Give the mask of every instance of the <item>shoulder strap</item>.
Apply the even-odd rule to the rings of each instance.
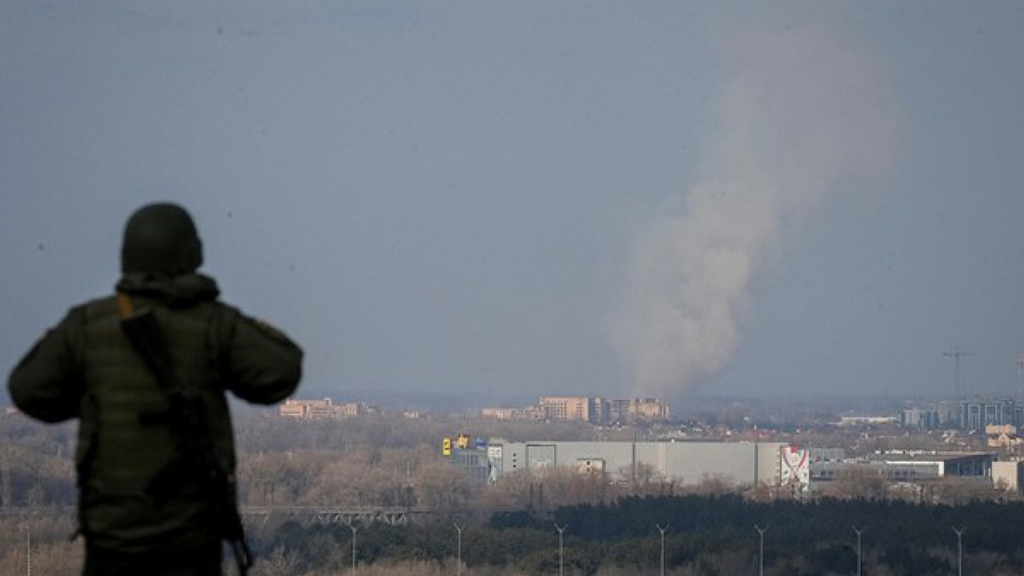
[[[131,298],[125,292],[117,292],[116,297],[117,303],[121,318],[124,319],[131,316],[134,312]]]
[[[163,334],[157,321],[153,309],[148,307],[135,312],[129,295],[118,291],[117,299],[123,329],[128,337],[159,385],[169,397],[183,392],[173,367]]]

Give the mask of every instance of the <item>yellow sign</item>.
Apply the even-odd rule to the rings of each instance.
[[[457,441],[457,446],[462,449],[467,448],[470,436],[466,434],[459,434]]]
[[[451,438],[445,437],[443,440],[443,456],[451,456],[452,446]]]

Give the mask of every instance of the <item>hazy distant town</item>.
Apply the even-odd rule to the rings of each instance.
[[[847,476],[878,477],[875,497],[893,491],[925,500],[939,481],[954,479],[973,482],[972,488],[997,489],[999,498],[1021,495],[1023,437],[1017,432],[1024,424],[1024,405],[1010,398],[981,398],[919,402],[879,402],[869,410],[843,410],[840,399],[829,410],[819,407],[817,411],[793,401],[768,401],[772,409],[742,400],[684,418],[674,417],[669,403],[656,398],[617,399],[574,396],[541,396],[535,404],[521,407],[486,407],[466,413],[482,422],[516,422],[541,428],[544,423],[577,423],[592,426],[594,439],[533,438],[517,442],[504,438],[486,437],[471,429],[454,431],[438,441],[444,460],[475,482],[494,481],[509,471],[564,467],[580,473],[606,475],[627,470],[632,477],[642,468],[658,477],[678,484],[697,484],[710,478],[735,486],[761,484],[792,489],[796,494],[837,491]],[[300,420],[328,420],[382,415],[382,409],[363,402],[341,402],[324,399],[289,399],[277,409],[279,417]],[[416,410],[401,411],[402,418],[438,418],[433,413]],[[789,411],[777,405],[789,403]]]
[[[419,407],[380,407],[353,398],[293,398],[272,409],[237,408],[239,500],[258,559],[254,576],[338,574],[352,570],[389,574],[446,574],[462,565],[471,574],[544,575],[558,570],[558,534],[552,526],[564,527],[570,551],[562,570],[577,576],[623,573],[642,575],[658,568],[658,527],[665,528],[666,571],[674,575],[753,574],[762,560],[767,574],[847,574],[853,560],[851,528],[872,527],[859,560],[875,574],[933,574],[955,565],[952,528],[970,527],[971,547],[958,559],[971,567],[1005,566],[1007,575],[1024,567],[1024,557],[1015,543],[1018,522],[997,519],[1022,512],[1022,411],[1019,402],[1007,398],[918,401],[886,399],[784,399],[701,398],[676,408],[661,399],[543,396],[525,406],[485,407],[455,412]],[[82,550],[66,538],[74,529],[74,424],[44,427],[7,408],[0,422],[0,565],[20,567],[3,574],[21,574],[31,560],[33,575],[74,575]],[[893,530],[910,521],[931,526],[908,537]],[[467,548],[452,547],[453,526]],[[772,533],[758,534],[753,525],[771,524]],[[603,520],[588,517],[603,510],[611,516]],[[886,538],[904,538],[897,549]],[[601,541],[631,547],[629,553]]]

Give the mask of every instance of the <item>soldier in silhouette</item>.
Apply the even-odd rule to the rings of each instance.
[[[235,453],[226,392],[258,405],[275,403],[292,394],[300,381],[302,350],[279,331],[218,300],[219,291],[214,279],[197,272],[203,259],[201,242],[189,212],[175,204],[160,203],[143,206],[130,217],[125,228],[121,257],[122,273],[114,294],[76,306],[30,350],[9,376],[9,391],[16,406],[28,416],[51,423],[80,418],[76,459],[79,493],[79,528],[86,541],[84,576],[220,576],[223,539],[245,550],[238,522],[236,535],[225,520],[227,511],[237,516],[234,481]],[[126,321],[143,310],[153,322],[166,366],[154,368],[126,329]],[[206,438],[193,439],[198,428]],[[214,475],[223,486],[211,486]]]

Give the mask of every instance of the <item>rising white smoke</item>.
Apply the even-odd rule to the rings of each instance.
[[[706,154],[697,171],[697,183],[670,204],[678,208],[655,223],[639,238],[629,269],[623,313],[618,332],[619,347],[636,395],[669,395],[722,368],[737,347],[741,321],[751,302],[751,277],[775,259],[780,231],[799,222],[840,184],[852,179],[862,183],[883,175],[891,165],[895,144],[895,116],[874,59],[821,30],[792,30],[784,33],[734,39],[731,74],[718,94],[711,131],[705,142]]]

